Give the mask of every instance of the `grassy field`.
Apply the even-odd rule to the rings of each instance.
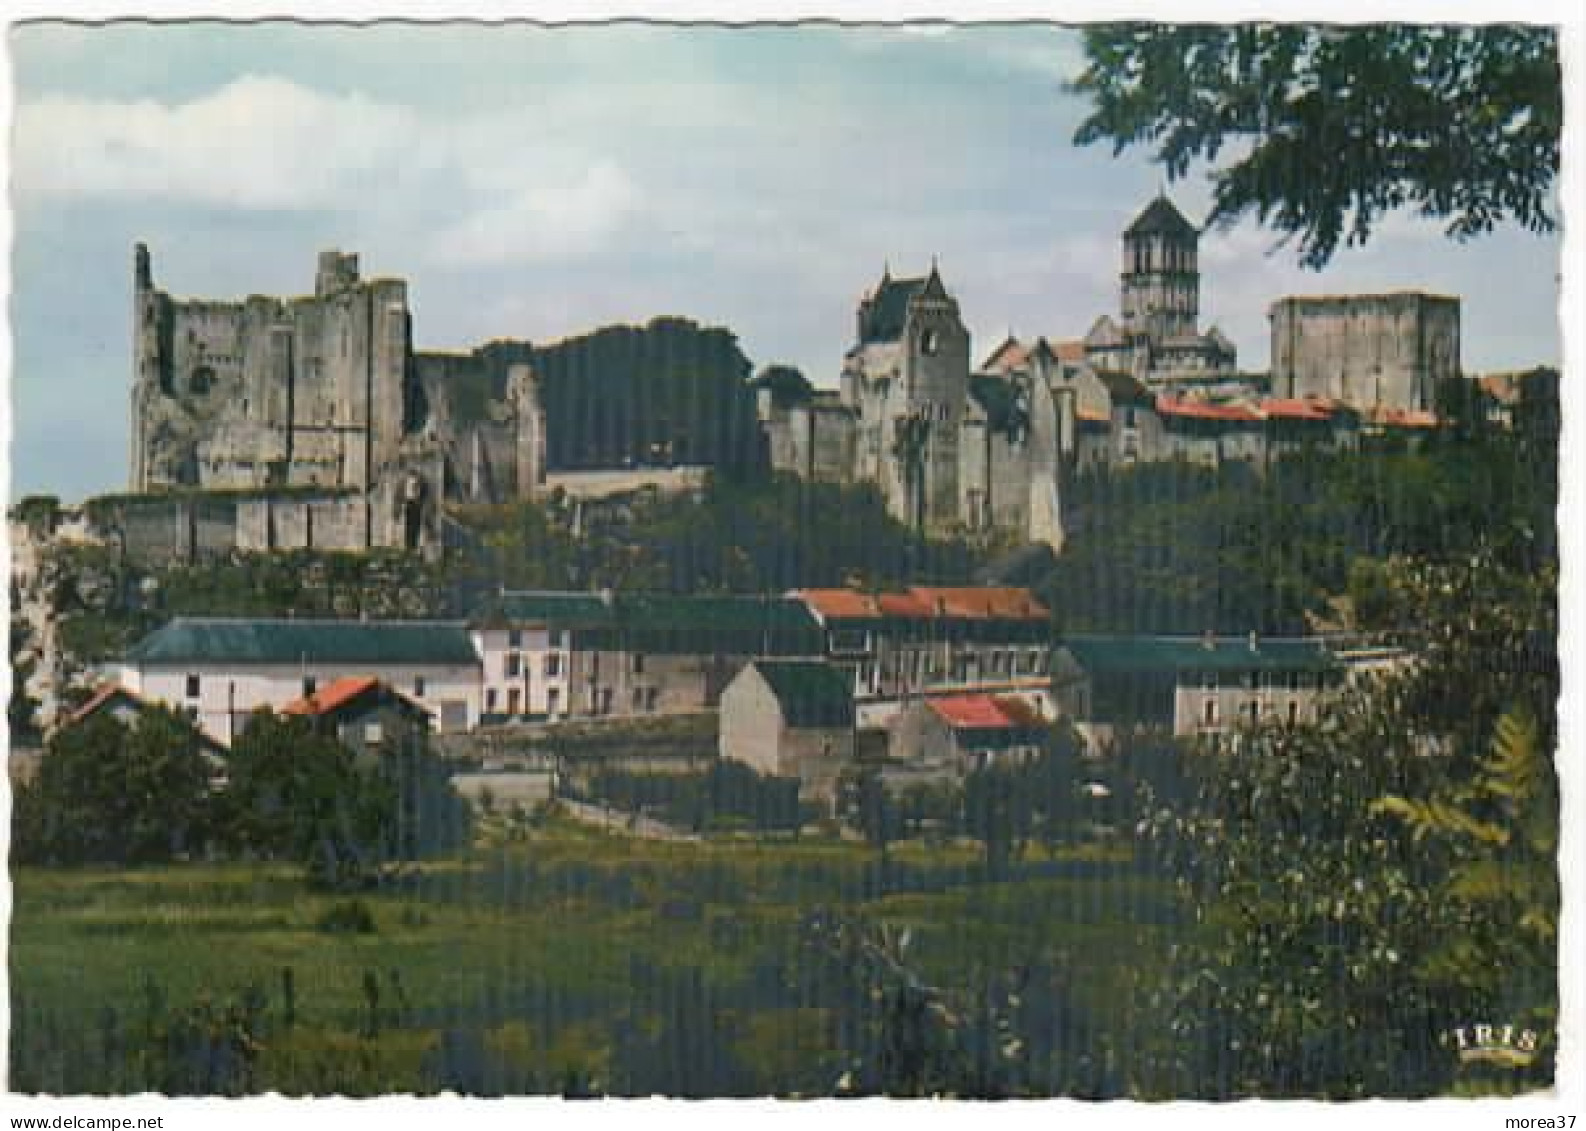
[[[1034,1077],[1037,1090],[1132,1090],[1121,1054],[1150,1022],[1128,1006],[1180,927],[1166,883],[1138,873],[1124,852],[1073,851],[1025,861],[1011,881],[984,883],[976,845],[894,845],[885,871],[865,846],[831,841],[656,844],[551,823],[518,840],[499,840],[354,897],[308,891],[294,868],[196,864],[138,871],[18,869],[13,876],[11,1088],[53,1092],[191,1091],[580,1093],[827,1094],[850,1067],[870,1054],[866,1009],[843,970],[812,942],[808,919],[819,909],[877,930],[910,931],[910,968],[955,1000],[970,1002],[1010,971],[1039,970],[1064,1001]]]

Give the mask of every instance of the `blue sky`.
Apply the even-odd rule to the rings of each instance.
[[[72,499],[122,487],[127,474],[131,244],[150,244],[157,284],[179,295],[222,297],[309,291],[319,248],[359,250],[366,273],[408,278],[418,348],[465,348],[496,336],[548,341],[607,323],[674,313],[733,328],[753,363],[791,362],[820,384],[834,384],[858,297],[889,261],[896,274],[923,271],[935,255],[984,356],[1007,331],[1075,338],[1116,305],[1117,234],[1163,182],[1145,155],[1069,144],[1085,105],[1061,89],[1080,61],[1076,35],[1055,26],[666,28],[632,24],[588,28],[127,24],[95,28],[37,23],[12,27],[13,395],[12,497],[45,490]],[[1446,240],[1437,226],[1396,216],[1364,249],[1345,249],[1322,274],[1299,270],[1292,251],[1252,224],[1202,239],[1202,318],[1230,334],[1247,369],[1267,363],[1267,304],[1285,294],[1424,288],[1463,298],[1463,361],[1468,372],[1558,361],[1558,241],[1510,229],[1464,245]],[[1209,194],[1197,172],[1169,192],[1193,221],[1202,219]]]

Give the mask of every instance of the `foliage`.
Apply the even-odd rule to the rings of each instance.
[[[1179,921],[1170,889],[1126,858],[1050,860],[1016,869],[1016,882],[987,885],[963,847],[894,844],[885,874],[863,844],[807,840],[656,842],[609,836],[551,821],[528,841],[433,862],[358,895],[380,928],[375,935],[321,932],[316,926],[348,894],[307,888],[292,864],[192,864],[135,870],[17,868],[14,888],[11,1071],[13,1089],[61,1094],[160,1087],[133,1067],[141,1046],[145,975],[158,984],[162,1018],[206,1000],[217,1016],[264,990],[264,1006],[248,1030],[258,1047],[247,1086],[258,1091],[375,1094],[457,1087],[483,1094],[724,1090],[728,1094],[828,1095],[857,1060],[870,1062],[872,1006],[838,963],[814,961],[800,923],[819,905],[913,933],[906,965],[963,1011],[975,1032],[997,1032],[975,1020],[985,1001],[1017,987],[1016,1036],[1026,1043],[1004,1078],[1007,1095],[1112,1094],[1131,1084],[1115,1051],[1132,1048],[1151,1019],[1115,1008],[1162,961]],[[966,1042],[964,1080],[973,1079],[977,1045]],[[108,1006],[119,1019],[108,1042],[99,1019]],[[371,1026],[370,972],[377,990]]]
[[[59,731],[47,743],[35,780],[18,788],[15,800],[13,848],[18,860],[62,864],[159,862],[204,851],[215,827],[210,785],[214,770],[197,731],[186,719],[167,709],[151,706],[130,728],[105,711]]]
[[[1415,651],[1410,665],[1354,689],[1316,726],[1262,729],[1194,757],[1189,796],[1147,812],[1147,825],[1167,866],[1178,869],[1208,928],[1181,951],[1166,979],[1178,1055],[1164,1073],[1176,1092],[1203,1088],[1206,1095],[1419,1095],[1448,1090],[1457,1068],[1448,1040],[1453,1029],[1507,1009],[1516,1023],[1551,1016],[1554,1000],[1555,844],[1557,813],[1546,752],[1552,751],[1558,682],[1552,572],[1523,576],[1482,552],[1455,564],[1392,561],[1382,572],[1395,622]]]
[[[591,776],[589,794],[619,809],[651,815],[664,822],[696,832],[742,825],[757,831],[797,831],[802,820],[797,780],[760,774],[742,763],[721,759],[703,773],[639,773],[616,769],[601,769]]]
[[[1116,151],[1147,144],[1174,180],[1199,161],[1226,163],[1212,173],[1214,223],[1229,225],[1248,212],[1299,242],[1301,261],[1310,268],[1324,266],[1340,244],[1362,244],[1386,214],[1407,206],[1425,217],[1448,221],[1447,233],[1462,240],[1511,221],[1535,232],[1555,229],[1549,198],[1558,166],[1563,91],[1554,29],[1513,25],[1415,27],[1383,24],[1354,27],[1287,25],[1186,26],[1126,24],[1097,26],[1085,32],[1086,67],[1073,88],[1092,99],[1092,111],[1074,136],[1079,145],[1108,140]]]
[[[1499,716],[1490,748],[1473,778],[1439,782],[1428,796],[1385,796],[1375,807],[1409,827],[1416,842],[1450,863],[1446,876],[1437,883],[1433,902],[1442,930],[1424,958],[1419,976],[1471,998],[1471,1014],[1551,1034],[1557,1021],[1556,969],[1560,890],[1557,863],[1559,807],[1556,776],[1535,718],[1520,706]],[[1548,1039],[1536,1066],[1522,1077],[1529,1086],[1544,1087],[1551,1077],[1552,1039]]]
[[[311,882],[334,887],[355,885],[376,877],[385,864],[454,849],[467,839],[467,806],[451,789],[448,772],[422,739],[386,747],[372,757],[362,759],[333,735],[317,730],[308,720],[257,711],[234,744],[228,762],[228,785],[223,799],[229,845],[233,852],[262,859],[294,861],[304,866]]]
[[[1346,592],[1370,605],[1378,598],[1351,576],[1395,555],[1446,564],[1480,551],[1505,570],[1543,570],[1556,551],[1556,436],[1523,426],[1512,432],[1485,429],[1467,437],[1449,436],[1416,451],[1315,452],[1278,461],[1262,475],[1239,463],[1214,470],[1175,462],[1097,471],[1078,478],[1065,498],[1075,518],[1072,536],[1053,573],[1037,586],[1068,631],[1298,633],[1320,620],[1336,619],[1333,598]]]

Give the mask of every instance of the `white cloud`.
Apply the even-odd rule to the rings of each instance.
[[[582,169],[576,176],[553,181],[527,174],[521,187],[499,203],[480,208],[439,233],[430,246],[429,257],[433,262],[452,266],[491,265],[513,262],[537,262],[590,254],[611,240],[638,211],[641,195],[628,174],[614,163],[600,160]]]
[[[415,115],[409,110],[356,95],[328,95],[273,77],[245,76],[203,97],[171,106],[151,101],[121,102],[54,96],[19,103],[15,128],[13,183],[20,199],[145,198],[246,209],[306,210],[342,204],[359,182],[398,163],[415,130]]]

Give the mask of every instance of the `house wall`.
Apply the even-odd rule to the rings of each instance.
[[[1173,701],[1173,734],[1180,736],[1224,734],[1255,721],[1266,723],[1308,723],[1316,721],[1319,708],[1331,692],[1328,678],[1311,672],[1251,671],[1211,673],[1180,672],[1175,682]]]
[[[766,682],[752,666],[746,666],[728,685],[721,695],[719,723],[719,751],[722,758],[740,762],[763,774],[780,773],[785,727],[779,703]]]
[[[715,708],[727,683],[753,656],[748,653],[660,653],[610,648],[574,649],[568,691],[572,717],[629,716],[689,713]]]
[[[571,666],[571,632],[539,626],[477,628],[470,632],[482,663],[481,711],[485,716],[530,717],[551,719],[567,717],[572,708],[568,692]],[[513,646],[513,632],[517,633],[518,644]]]
[[[277,710],[305,694],[305,679],[313,679],[319,688],[338,678],[373,675],[432,711],[436,727],[444,731],[471,729],[478,725],[480,713],[480,670],[478,665],[353,664],[311,663],[306,664],[260,664],[163,666],[155,667],[127,665],[122,668],[125,686],[143,697],[195,715],[198,726],[228,747],[250,713],[259,708]],[[188,676],[198,676],[198,696],[188,695]]]

